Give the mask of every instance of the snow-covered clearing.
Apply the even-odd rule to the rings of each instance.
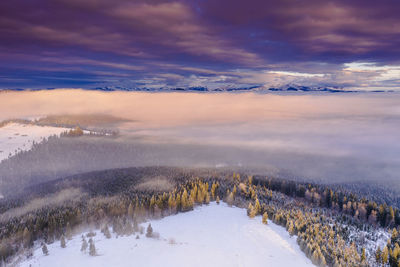
[[[67,241],[67,248],[61,248],[59,241],[48,245],[49,255],[45,257],[38,243],[31,258],[22,262],[20,266],[60,267],[65,266],[111,266],[115,267],[128,266],[228,266],[313,266],[311,262],[300,250],[296,242],[296,236],[290,237],[284,228],[274,224],[270,220],[268,225],[262,224],[260,215],[253,219],[248,218],[245,209],[230,207],[223,203],[219,205],[212,203],[197,208],[193,211],[151,221],[154,231],[160,234],[160,239],[147,238],[144,234],[140,235],[140,239],[136,239],[136,235],[119,237],[117,239],[113,233],[111,239],[107,239],[97,230],[94,239],[98,255],[94,257],[80,251],[81,245],[81,235],[74,236],[72,240]],[[142,227],[147,227],[148,223],[143,223]]]
[[[0,162],[3,160],[8,158],[10,154],[13,155],[19,151],[23,151],[30,150],[34,142],[38,143],[42,141],[43,138],[46,138],[52,135],[58,135],[70,129],[58,127],[44,126],[39,126],[31,124],[10,123],[0,128]]]

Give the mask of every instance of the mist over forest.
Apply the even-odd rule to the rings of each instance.
[[[93,170],[138,166],[180,166],[220,168],[227,167],[246,168],[256,173],[331,183],[371,181],[390,186],[393,191],[400,188],[398,177],[400,170],[400,144],[396,141],[400,126],[400,111],[396,93],[375,94],[371,93],[339,94],[295,94],[279,95],[244,93],[240,94],[136,93],[111,92],[107,93],[70,90],[58,90],[50,93],[45,91],[16,93],[12,92],[0,94],[3,103],[1,115],[3,120],[15,118],[36,118],[38,125],[77,125],[89,129],[107,128],[118,132],[119,136],[105,137],[51,138],[43,143],[35,145],[31,151],[22,153],[0,163],[1,190],[7,192],[37,183]],[[82,96],[91,100],[84,103],[80,102]],[[58,102],[59,97],[63,97],[63,103]],[[14,95],[19,94],[17,103]]]

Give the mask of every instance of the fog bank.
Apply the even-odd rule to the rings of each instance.
[[[38,116],[69,114],[106,114],[129,120],[118,124],[121,135],[119,142],[125,138],[141,145],[139,150],[150,152],[141,156],[135,155],[130,162],[124,161],[123,166],[156,165],[226,166],[231,165],[242,167],[253,166],[284,170],[301,176],[333,181],[354,180],[390,180],[399,183],[400,147],[398,136],[400,129],[400,93],[351,93],[331,94],[327,93],[287,94],[223,93],[219,94],[185,93],[106,92],[71,90],[55,90],[53,91],[21,92],[0,92],[0,119],[19,118]],[[151,148],[146,150],[142,147],[151,144]],[[116,156],[119,151],[112,151]]]

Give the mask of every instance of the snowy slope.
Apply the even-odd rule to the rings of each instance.
[[[60,127],[40,126],[30,124],[10,123],[0,128],[0,162],[5,159],[9,157],[9,154],[14,155],[17,151],[21,150],[25,151],[31,149],[33,142],[39,143],[43,138],[46,138],[52,135],[58,135],[70,129]]]
[[[211,203],[210,205],[198,207],[194,211],[167,217],[160,220],[151,221],[154,231],[160,234],[160,239],[152,239],[140,234],[140,239],[135,239],[135,235],[108,239],[98,231],[94,239],[99,256],[93,257],[80,252],[81,242],[80,234],[67,242],[67,248],[60,248],[60,241],[48,245],[49,256],[44,256],[40,247],[36,248],[31,258],[22,262],[20,266],[60,267],[65,266],[111,266],[115,267],[130,266],[229,266],[313,266],[311,262],[300,250],[296,242],[296,237],[290,237],[284,228],[276,225],[271,222],[267,225],[262,224],[260,216],[253,219],[247,217],[246,210],[221,204]],[[172,238],[176,240],[175,245],[168,241]],[[147,223],[142,225],[146,227]]]

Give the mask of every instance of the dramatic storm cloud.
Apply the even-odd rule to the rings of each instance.
[[[346,88],[379,89],[400,89],[400,3],[396,1],[337,1],[325,2],[313,0],[303,1],[288,0],[250,1],[229,0],[213,1],[206,0],[200,1],[56,0],[45,0],[38,2],[26,0],[0,2],[0,88],[9,88],[76,87],[93,88],[97,86],[174,87],[202,86],[213,87],[264,85],[273,86],[293,83],[317,86],[336,86]]]

